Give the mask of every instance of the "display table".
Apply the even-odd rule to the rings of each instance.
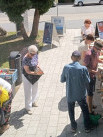
[[[18,69],[11,69],[7,68],[9,69],[0,69],[0,77],[2,78],[11,84],[12,88],[13,98],[14,96],[16,91],[15,90],[15,83],[18,77],[17,70]]]

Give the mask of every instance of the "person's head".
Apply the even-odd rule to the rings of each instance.
[[[84,22],[85,27],[88,28],[90,27],[91,21],[90,19],[86,19]]]
[[[94,41],[94,38],[92,34],[89,34],[87,35],[85,40],[86,44],[90,44],[89,45]]]
[[[101,40],[96,40],[94,43],[94,44],[93,48],[96,53],[101,51],[101,50],[103,47],[103,41]]]
[[[32,45],[28,47],[28,54],[31,59],[36,53],[37,55],[38,49],[35,45],[34,45]]]
[[[73,52],[71,58],[73,62],[74,62],[78,61],[78,63],[81,58],[81,55],[79,51],[78,52],[77,50]]]

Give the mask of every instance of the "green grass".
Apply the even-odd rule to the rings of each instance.
[[[9,60],[10,52],[13,51],[21,51],[23,48],[28,46],[32,44],[35,44],[35,41],[24,41],[23,38],[19,37],[21,38],[17,38],[16,35],[16,33],[15,32],[12,32],[8,33],[8,35],[3,37],[0,37],[0,68],[9,68]],[[43,36],[43,31],[39,31],[38,36],[36,40],[36,41],[38,44],[40,48],[43,44],[42,42]]]

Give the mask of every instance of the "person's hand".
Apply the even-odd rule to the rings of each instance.
[[[97,76],[98,72],[99,71],[94,71],[94,75],[95,73]]]
[[[43,75],[44,74],[42,70],[41,71],[40,67],[37,67],[35,71],[34,70],[34,75]]]
[[[44,74],[43,71],[37,71],[37,73],[36,71],[37,75],[43,75]]]
[[[98,74],[98,71],[96,70],[93,70],[89,71],[96,75]]]

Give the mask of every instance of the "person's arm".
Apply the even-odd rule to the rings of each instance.
[[[81,59],[83,62],[82,66],[83,64],[84,66],[84,60],[86,53],[86,51],[82,51],[81,55]]]
[[[66,82],[66,75],[65,77],[66,73],[66,67],[64,67],[61,75],[61,80],[59,81],[63,82],[61,83]]]
[[[84,61],[83,65],[87,67],[89,73],[97,74],[98,71],[91,69],[87,66],[86,65]]]
[[[85,66],[84,73],[84,80],[87,90],[89,88],[90,78],[89,73],[87,68]]]
[[[26,72],[27,73],[33,75],[42,75],[43,73],[44,72],[37,70],[39,71],[35,70],[37,71],[30,71],[29,66],[24,66],[24,68]]]
[[[98,63],[103,63],[103,60],[99,59],[98,58]]]

